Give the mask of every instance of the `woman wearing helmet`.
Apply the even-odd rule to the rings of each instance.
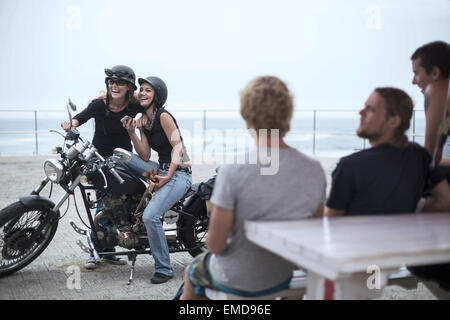
[[[137,88],[135,84],[136,77],[134,71],[129,67],[122,65],[118,65],[110,69],[105,69],[105,74],[106,94],[95,99],[82,111],[72,118],[72,127],[79,127],[93,117],[95,120],[95,131],[92,143],[97,149],[100,155],[106,158],[112,155],[115,148],[121,148],[132,151],[132,146],[130,138],[127,132],[124,128],[120,120],[127,115],[133,118],[143,110],[134,95]],[[126,264],[126,261],[114,256],[103,257],[103,260],[117,264]],[[96,268],[97,260],[91,255],[84,266],[88,269],[92,269]],[[115,252],[115,248],[95,248],[100,252]],[[97,204],[96,215],[100,212],[103,207],[103,202],[100,200]],[[110,223],[109,218],[101,218],[99,223],[105,226]],[[67,132],[71,127],[69,122],[63,122],[61,125]],[[96,191],[97,201],[101,198],[103,194],[100,189]]]
[[[106,76],[105,81],[107,91],[105,95],[93,100],[88,107],[72,118],[72,127],[79,127],[93,117],[95,120],[95,131],[92,143],[98,150],[99,154],[106,158],[112,155],[115,148],[121,148],[132,151],[132,146],[130,138],[120,121],[123,117],[127,115],[134,118],[139,112],[143,112],[133,94],[137,88],[135,84],[135,73],[131,68],[119,64],[111,69],[105,69]],[[70,125],[67,121],[61,125],[66,131],[70,129]]]
[[[173,275],[173,269],[170,263],[169,251],[163,227],[160,220],[161,216],[184,195],[192,183],[191,170],[188,157],[175,119],[164,107],[167,97],[167,88],[163,80],[157,77],[149,77],[139,80],[140,87],[138,96],[140,104],[147,116],[145,121],[130,119],[124,123],[138,155],[132,154],[132,161],[122,164],[137,176],[142,178],[142,173],[152,170],[160,170],[161,174],[155,176],[159,181],[156,185],[156,189],[152,199],[144,210],[143,219],[148,235],[151,253],[155,261],[155,274],[151,280],[154,284],[167,282]],[[158,163],[150,160],[151,148],[158,153]],[[140,137],[135,133],[136,126],[140,131]]]

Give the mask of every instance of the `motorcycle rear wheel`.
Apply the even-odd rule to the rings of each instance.
[[[185,211],[193,216],[193,217],[186,215],[181,215],[178,223],[179,233],[179,237],[184,247],[188,249],[189,254],[194,257],[207,250],[204,244],[206,237],[209,220],[207,216],[206,205],[205,201],[197,197],[189,206]]]
[[[16,202],[0,211],[0,277],[11,274],[25,267],[37,258],[46,248],[53,238],[57,229],[58,223],[58,218],[50,220],[44,227],[37,239],[30,245],[26,247],[26,241],[33,233],[50,211],[45,205],[37,203],[27,206],[20,202]]]

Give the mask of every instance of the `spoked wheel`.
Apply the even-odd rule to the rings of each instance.
[[[54,218],[47,223],[33,242],[28,241],[35,233],[38,228],[51,211],[43,205],[37,204],[25,207],[21,202],[17,202],[0,211],[0,277],[13,273],[23,268],[39,256],[52,240],[58,225],[58,218]]]
[[[193,216],[181,215],[179,221],[179,236],[182,243],[185,247],[189,249],[188,252],[194,257],[207,250],[204,244],[206,237],[209,220],[205,201],[197,197],[185,211]]]

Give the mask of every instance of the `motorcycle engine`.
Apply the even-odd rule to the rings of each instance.
[[[131,226],[132,221],[131,221],[133,205],[133,200],[126,196],[108,196],[103,199],[104,204],[103,211],[105,216],[111,219],[116,228],[120,230],[120,229],[124,227]]]
[[[129,249],[138,249],[144,247],[148,244],[148,239],[145,230],[142,236],[139,228],[135,228],[136,220],[133,215],[139,201],[139,197],[122,195],[120,196],[106,196],[103,201],[104,205],[100,218],[96,219],[99,223],[100,229],[96,234],[104,247],[113,247],[117,245]],[[105,221],[105,218],[109,218],[110,221]],[[111,227],[111,221],[113,225]]]

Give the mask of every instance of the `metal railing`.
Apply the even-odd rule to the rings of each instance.
[[[57,113],[61,114],[61,122],[67,118],[67,114],[63,111],[53,110],[44,110],[4,109],[0,109],[0,141],[6,135],[27,135],[29,134],[34,136],[34,154],[39,154],[39,138],[49,133],[49,130],[40,130],[39,125],[39,114],[52,113]],[[295,116],[301,113],[303,114],[307,113],[312,114],[312,130],[291,131],[292,134],[307,135],[312,135],[312,154],[316,156],[317,138],[320,134],[328,134],[338,136],[356,136],[354,131],[340,131],[318,130],[319,116],[322,113],[340,113],[345,112],[357,114],[357,111],[349,109],[348,110],[316,109],[307,109],[303,110],[298,110],[294,113],[294,117],[293,121],[295,121]],[[9,118],[1,116],[6,113],[28,113],[32,114],[33,124],[32,130],[3,130],[2,122]],[[219,113],[229,113],[235,115],[240,118],[238,111],[234,110],[191,110],[171,109],[170,112],[176,116],[177,112],[184,113],[197,113],[201,114],[201,118],[196,121],[201,121],[203,133],[208,129],[208,119],[211,119],[210,114]],[[424,133],[420,133],[416,132],[416,113],[420,111],[423,115],[423,110],[414,110],[410,129],[408,134],[411,141],[416,141],[416,137],[424,137]],[[89,131],[84,125],[84,133],[93,134],[95,128],[94,121],[91,119],[91,128]],[[366,149],[367,141],[362,138],[362,149]],[[58,127],[51,129],[58,129]]]

